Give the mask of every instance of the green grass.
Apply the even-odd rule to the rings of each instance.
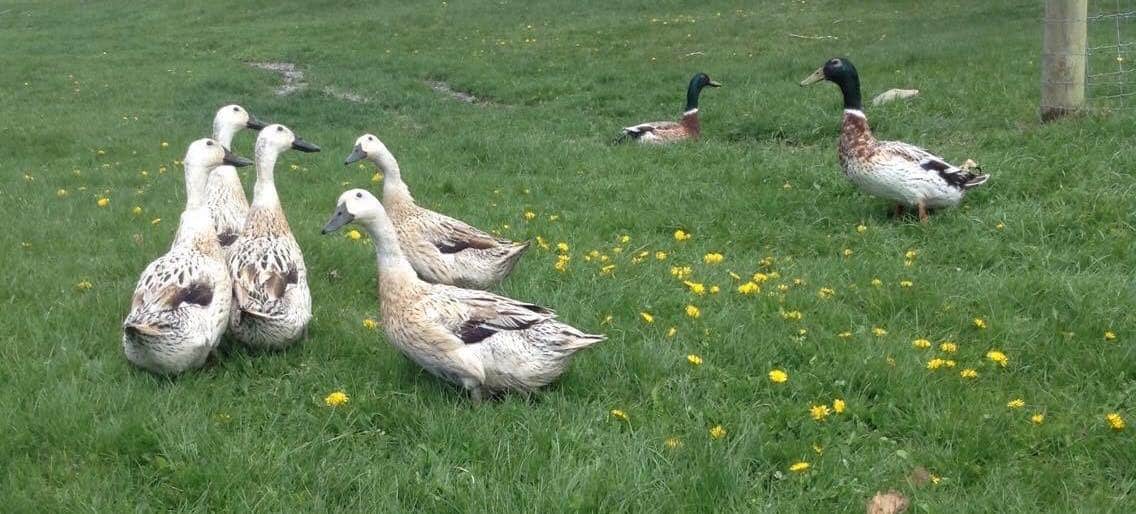
[[[254,6],[36,2],[0,4],[1,215],[10,221],[0,237],[4,266],[0,315],[0,463],[0,503],[9,511],[296,510],[492,512],[617,511],[857,511],[875,491],[896,488],[927,512],[1132,511],[1136,505],[1136,427],[1112,432],[1103,415],[1116,410],[1136,424],[1135,177],[1131,109],[1044,125],[1037,121],[1041,12],[1039,2],[765,2],[738,11],[735,3],[465,2],[375,6],[370,2],[260,3]],[[287,153],[278,164],[278,187],[309,268],[315,309],[310,342],[285,353],[256,355],[235,348],[209,368],[169,381],[132,369],[120,354],[120,325],[139,271],[168,247],[185,195],[178,159],[190,141],[207,134],[216,107],[234,101],[324,147],[322,154]],[[358,134],[377,133],[397,156],[419,202],[512,238],[570,243],[571,269],[555,272],[555,251],[532,250],[502,289],[505,294],[555,307],[563,319],[610,339],[579,356],[561,381],[529,401],[516,395],[479,407],[403,358],[361,321],[378,315],[371,245],[318,234],[342,189],[370,186],[371,170],[340,165]],[[795,84],[834,54],[855,61],[868,97],[892,87],[919,87],[920,98],[868,109],[878,136],[924,145],[957,163],[974,157],[993,177],[958,209],[937,213],[928,225],[888,217],[888,204],[859,194],[840,174],[835,156],[840,94],[830,83],[802,90]],[[703,94],[704,141],[667,148],[608,145],[622,125],[678,117],[689,76],[701,69],[726,85]],[[277,98],[278,76],[242,64],[249,61],[293,61],[306,73],[307,91]],[[931,372],[924,364],[940,352],[911,348],[916,338],[958,342],[957,368]],[[740,296],[730,273],[779,272],[759,296]],[[697,298],[669,273],[671,265],[692,265],[695,279],[722,292]],[[440,80],[493,102],[469,106],[432,91],[423,81]],[[848,412],[815,423],[807,408],[845,398]],[[904,478],[920,465],[943,478],[938,485],[913,485]],[[584,257],[595,248],[617,266],[609,278]],[[337,388],[350,394],[350,404],[332,410],[321,399]],[[370,98],[357,105],[320,92],[329,86]],[[630,262],[640,250],[670,252],[667,261]],[[1010,356],[1005,370],[983,358],[994,347]],[[766,375],[773,367],[789,371],[788,383],[772,385]],[[251,155],[252,135],[240,134],[234,150]],[[708,250],[726,255],[717,267],[701,262]],[[812,463],[807,474],[787,472],[798,459]],[[688,302],[702,308],[699,320],[683,316]],[[694,234],[685,244],[671,238],[678,227]],[[801,321],[785,321],[780,311],[801,310]],[[1020,396],[1028,406],[1010,411],[1005,403]],[[718,424],[729,433],[718,441],[707,435]],[[977,380],[960,379],[961,368],[977,369]],[[612,419],[612,408],[628,412],[629,423]]]

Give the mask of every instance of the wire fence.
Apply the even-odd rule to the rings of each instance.
[[[1130,55],[1136,53],[1136,0],[1090,0],[1087,21],[1085,96],[1089,107],[1096,109],[1116,109],[1136,106],[1136,63],[1130,59]]]

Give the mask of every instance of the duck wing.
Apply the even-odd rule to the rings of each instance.
[[[461,221],[432,211],[428,211],[423,222],[425,239],[437,248],[440,253],[447,254],[453,254],[469,249],[486,249],[495,247],[508,241],[503,241],[483,231]]]
[[[430,310],[435,322],[443,326],[452,334],[467,344],[476,344],[500,332],[526,330],[542,322],[555,318],[554,311],[538,305],[519,301],[484,291],[437,285],[431,290],[430,295],[434,308]]]
[[[983,184],[988,179],[988,175],[977,173],[954,165],[922,148],[906,143],[894,141],[882,141],[877,144],[876,150],[878,154],[894,159],[899,159],[915,165],[909,168],[915,171],[922,171],[936,174],[944,181],[954,187],[965,190]]]
[[[282,307],[280,303],[289,288],[298,284],[304,265],[297,246],[290,238],[260,237],[240,240],[232,253],[230,269],[233,279],[233,291],[239,310],[252,315],[262,317],[274,317]]]
[[[172,328],[170,320],[177,317],[177,311],[189,308],[206,308],[213,304],[215,293],[215,285],[210,273],[207,262],[198,256],[185,252],[171,252],[150,263],[139,279],[131,303],[131,309],[124,322],[125,329],[152,335],[158,335]]]

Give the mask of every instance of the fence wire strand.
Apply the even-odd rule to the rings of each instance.
[[[1086,100],[1090,108],[1106,108],[1129,107],[1133,104],[1129,97],[1136,95],[1136,91],[1129,83],[1136,68],[1128,66],[1126,55],[1136,49],[1136,41],[1127,41],[1125,37],[1126,30],[1130,33],[1136,19],[1136,10],[1132,10],[1133,5],[1121,5],[1134,0],[1100,0],[1090,2],[1090,10],[1095,12],[1086,18],[1088,25],[1088,40],[1086,44],[1086,71],[1085,80]]]

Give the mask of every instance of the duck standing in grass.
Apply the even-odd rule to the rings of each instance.
[[[319,152],[318,147],[304,141],[283,125],[275,124],[263,129],[257,138],[255,152],[257,176],[252,203],[243,230],[230,251],[229,268],[233,282],[234,307],[230,319],[230,329],[236,339],[254,348],[282,349],[306,335],[307,325],[311,318],[311,301],[303,255],[291,231],[281,205],[274,182],[274,166],[279,155],[290,148],[305,152]]]
[[[957,206],[967,191],[986,182],[989,175],[979,174],[950,164],[941,158],[923,149],[906,143],[890,141],[877,141],[872,134],[862,107],[858,73],[852,63],[845,58],[833,58],[799,84],[805,86],[824,80],[836,83],[843,93],[844,111],[839,148],[839,157],[842,168],[848,179],[865,192],[896,202],[896,216],[902,215],[906,207],[915,208],[921,221],[926,222],[928,209]]]
[[[384,144],[372,134],[365,134],[357,139],[353,151],[345,160],[345,166],[366,158],[371,161],[383,172],[383,204],[391,219],[408,260],[421,278],[429,282],[479,289],[488,289],[499,283],[511,273],[520,258],[530,245],[527,241],[519,243],[498,238],[458,220],[418,206],[402,179],[398,162]]]
[[[215,226],[221,246],[227,257],[229,248],[235,242],[243,227],[249,209],[249,205],[239,176],[233,166],[224,165],[216,167],[210,174],[207,189],[207,204]],[[231,151],[234,135],[244,129],[259,130],[266,126],[240,105],[226,105],[216,112],[213,122],[213,139]]]
[[[210,139],[201,139],[191,144],[183,160],[186,184],[186,207],[180,218],[179,230],[169,251],[146,267],[135,288],[130,311],[123,324],[123,347],[126,358],[135,365],[158,374],[176,374],[201,366],[220,341],[228,321],[231,297],[231,281],[206,202],[206,184],[211,170],[220,165],[245,166],[253,162],[233,155],[218,142]]]
[[[434,375],[458,384],[469,391],[474,402],[480,402],[484,394],[508,391],[530,392],[552,382],[564,372],[575,352],[607,339],[602,335],[587,334],[557,320],[551,310],[484,291],[431,283],[420,280],[402,250],[396,229],[383,206],[374,196],[365,190],[356,189],[345,192],[339,197],[335,211],[322,233],[330,233],[351,222],[359,223],[373,240],[377,254],[380,307],[383,328],[389,342],[398,350]]]
[[[621,137],[616,141],[621,142],[630,138],[642,143],[663,144],[686,140],[696,140],[700,137],[699,106],[699,99],[702,89],[707,86],[720,88],[721,84],[710,79],[708,75],[700,72],[693,76],[688,86],[686,106],[680,122],[666,121],[644,123],[624,128]]]

